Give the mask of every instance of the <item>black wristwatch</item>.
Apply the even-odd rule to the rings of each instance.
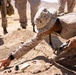
[[[12,52],[9,56],[10,59],[13,60],[14,60],[14,55],[13,57]]]

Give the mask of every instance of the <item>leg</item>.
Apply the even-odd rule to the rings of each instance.
[[[68,10],[67,8],[68,12],[68,13],[73,12],[73,10],[75,6],[75,0],[67,0],[67,6]]]
[[[64,13],[65,6],[66,2],[66,0],[58,0],[59,7],[58,10],[58,15],[63,15]]]
[[[34,33],[35,32],[35,28],[34,30],[35,25],[33,19],[34,21],[35,14],[36,14],[38,10],[38,6],[40,5],[40,0],[28,0],[30,4],[31,12],[31,21],[33,28]]]
[[[15,7],[17,8],[20,19],[21,27],[25,29],[26,29],[27,23],[26,10],[27,0],[15,0]]]
[[[2,0],[1,5],[1,12],[2,22],[3,32],[4,34],[8,33],[6,27],[7,29],[7,19],[6,15],[7,13],[6,8],[7,0]]]
[[[33,21],[34,19],[34,17],[38,9],[38,7],[33,8],[31,5],[31,21],[33,28],[33,32],[35,32],[35,25]]]

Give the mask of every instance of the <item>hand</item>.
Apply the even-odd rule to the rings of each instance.
[[[76,48],[76,37],[72,37],[74,38],[71,38],[67,41],[65,41],[69,44],[63,49],[66,50],[71,50],[72,48]]]
[[[7,58],[5,59],[0,61],[1,65],[0,63],[0,68],[3,67],[5,68],[10,65],[11,61],[9,58]]]

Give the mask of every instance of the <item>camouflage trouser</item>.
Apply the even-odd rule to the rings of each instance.
[[[64,66],[69,67],[74,67],[76,64],[76,49],[71,49],[73,50],[63,52],[56,57],[55,60],[57,62]]]
[[[58,0],[59,6],[58,11],[59,15],[60,13],[64,13],[65,7],[66,2],[67,4],[67,11],[68,13],[72,12],[75,5],[75,0]]]
[[[2,23],[2,27],[7,27],[7,20],[6,15],[7,13],[6,8],[7,0],[2,0],[0,7],[1,11]]]
[[[27,0],[15,0],[15,5],[18,11],[20,19],[20,23],[26,23],[23,25],[27,25],[27,17],[26,14],[27,16],[26,12],[27,8],[26,9],[27,5],[26,7],[27,3]],[[33,25],[33,20],[36,13],[38,9],[38,7],[40,4],[40,0],[28,0],[29,4],[30,2],[31,14],[31,22]]]
[[[68,13],[73,12],[73,10],[75,6],[75,0],[67,0],[67,6],[68,10],[67,8]]]

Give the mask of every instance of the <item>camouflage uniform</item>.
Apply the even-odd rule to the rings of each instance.
[[[38,33],[35,33],[35,35],[33,36],[33,38],[30,39],[31,39],[25,42],[22,46],[20,46],[18,49],[17,48],[15,52],[12,52],[12,55],[17,59],[19,58],[31,50],[31,49],[35,47],[36,45],[38,45],[38,43],[40,43],[42,40],[47,37],[47,34],[41,34],[42,32],[44,32],[50,29],[52,27],[56,20],[56,13],[55,14],[53,10],[50,10],[50,12],[53,13],[51,14],[49,13],[49,11],[48,11],[46,9],[44,10],[43,9],[39,10],[39,12],[36,15],[34,19],[35,21],[34,22],[36,25],[35,26],[37,26]],[[37,19],[41,19],[43,21],[41,22],[40,20]],[[52,21],[50,21],[51,19],[52,18]],[[54,14],[52,15],[52,14]],[[50,17],[52,17],[50,18]],[[42,11],[43,10],[43,11]],[[43,18],[43,19],[42,18]],[[49,25],[50,24],[50,25]]]
[[[51,34],[50,30],[54,25],[56,23],[57,19],[58,18],[61,23],[62,27],[62,32],[61,30],[60,36],[62,36],[64,38],[69,38],[75,36],[76,34],[76,14],[73,13],[65,15],[66,16],[57,17],[57,14],[56,16],[57,12],[56,14],[55,11],[52,10],[52,9],[48,11],[45,9],[44,10],[43,9],[41,13],[39,9],[39,11],[36,15],[34,19],[34,23],[37,25],[35,25],[37,28],[38,32],[36,33],[35,34],[29,41],[24,42],[24,44],[23,44],[17,49],[15,50],[17,51],[12,52],[12,54],[17,60],[19,58],[28,52],[37,45],[45,38],[46,38],[48,34],[47,35],[46,31],[48,31],[48,29]],[[67,65],[72,66],[76,64],[75,58],[76,60],[75,56],[76,58],[76,51],[74,50],[69,51],[71,52],[66,52],[60,55],[56,58],[54,60],[58,62],[58,63]],[[65,61],[64,60],[63,59],[61,63],[61,60],[63,57],[66,58]],[[70,62],[74,61],[73,64]],[[75,34],[75,35],[71,35],[73,34]],[[64,30],[64,34],[63,32]],[[71,34],[70,33],[71,30]],[[46,34],[43,34],[44,33]],[[64,62],[63,64],[63,62],[64,61]]]
[[[30,3],[31,13],[31,22],[34,27],[34,23],[33,20],[35,15],[38,10],[38,6],[40,5],[40,0],[19,0],[15,0],[15,5],[18,11],[20,19],[21,26],[24,28],[26,28],[27,24],[27,21],[26,10],[27,5],[26,7],[27,4],[27,1]]]
[[[65,13],[64,9],[65,11],[65,5],[67,2],[67,11],[68,13],[73,12],[73,9],[75,5],[75,0],[58,0],[59,6],[58,10],[58,14],[64,14]]]
[[[2,21],[2,25],[3,29],[7,32],[6,30],[7,24],[7,20],[6,15],[7,13],[6,8],[7,0],[1,0],[1,6],[0,4],[1,13]]]
[[[75,35],[76,37],[76,13],[68,13],[70,14],[66,14],[63,16],[58,17],[58,18],[60,21],[62,28],[60,35],[62,38],[67,39],[74,37],[75,37],[75,40],[76,38]],[[58,56],[54,58],[55,61],[64,66],[70,69],[71,68],[73,67],[74,70],[76,63],[76,49],[71,49],[73,50],[63,51],[58,55]]]
[[[69,13],[67,14],[66,14],[63,16],[58,17],[58,18],[60,21],[62,28],[62,32],[61,30],[60,36],[65,39],[68,39],[75,36],[76,34],[76,13]],[[65,33],[65,34],[64,35],[64,33]]]

